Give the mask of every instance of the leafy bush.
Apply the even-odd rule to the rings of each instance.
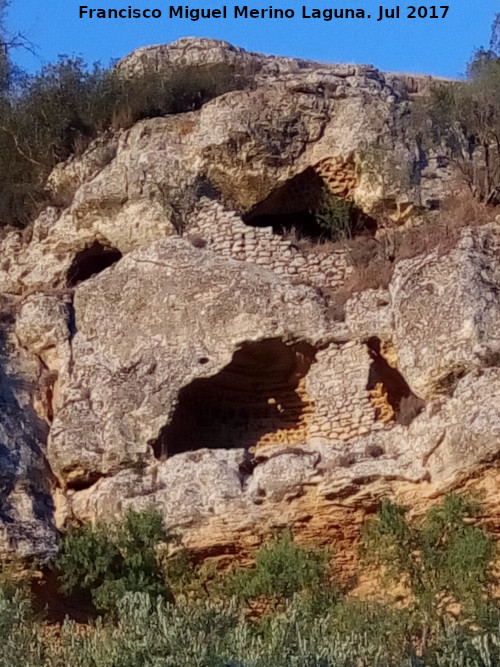
[[[242,619],[235,601],[218,602],[179,600],[175,607],[161,600],[155,601],[145,594],[127,594],[118,605],[117,624],[99,621],[82,634],[72,622],[66,622],[57,634],[49,633],[37,621],[33,622],[24,603],[4,600],[0,591],[0,667],[67,667],[182,667],[458,667],[497,667],[500,662],[500,629],[485,633],[473,634],[459,627],[444,626],[424,656],[418,657],[415,647],[405,642],[397,616],[367,608],[353,613],[342,605],[315,615],[305,613],[296,600],[288,604],[285,611],[270,618],[265,628]],[[351,614],[350,619],[342,626],[339,619]],[[392,630],[389,624],[391,618],[396,624]]]
[[[339,197],[328,191],[323,194],[316,208],[310,212],[314,217],[315,222],[323,232],[326,239],[333,241],[344,239],[349,239],[362,231],[365,226],[365,222],[362,212],[350,201]]]
[[[20,593],[10,597],[0,587],[0,667],[12,667],[16,665],[27,667],[45,667],[45,651],[39,623],[25,597]]]
[[[493,568],[496,555],[496,547],[493,537],[483,529],[471,523],[470,519],[479,514],[479,504],[467,496],[449,494],[441,505],[430,509],[421,522],[409,522],[406,516],[407,509],[387,500],[383,502],[377,519],[366,524],[363,532],[364,554],[369,561],[384,568],[386,576],[397,582],[406,581],[413,596],[416,618],[422,623],[424,638],[429,630],[434,630],[446,616],[450,603],[459,603],[462,619],[477,622],[484,622],[490,612],[491,588],[493,581]]]
[[[314,590],[318,588],[327,586],[327,571],[329,555],[326,551],[315,550],[300,546],[294,543],[290,532],[286,531],[259,549],[255,557],[255,567],[250,569],[239,568],[233,572],[229,579],[229,590],[240,599],[246,600],[262,596],[276,597],[283,599],[289,599],[296,593],[307,590]]]
[[[88,525],[70,529],[62,540],[56,566],[60,573],[61,589],[65,594],[80,589],[91,591],[93,601],[97,609],[103,611],[113,611],[121,598],[128,592],[146,592],[155,597],[161,597],[172,600],[172,596],[158,561],[157,552],[158,545],[172,538],[165,530],[162,517],[157,511],[151,508],[142,512],[128,511],[120,522],[113,524],[98,523],[94,526]]]

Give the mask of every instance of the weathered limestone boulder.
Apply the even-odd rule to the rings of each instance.
[[[174,68],[183,68],[193,66],[225,63],[242,67],[249,66],[253,63],[263,63],[269,60],[281,62],[288,59],[269,58],[262,55],[248,52],[243,49],[221,40],[205,38],[182,38],[171,44],[147,46],[137,49],[118,63],[118,69],[125,76],[131,76],[153,70],[159,71]],[[289,59],[293,62],[298,62],[293,59]]]
[[[15,332],[20,344],[41,360],[48,370],[63,373],[68,371],[71,355],[70,347],[72,308],[68,295],[61,295],[38,293],[26,297],[21,304],[15,321]]]
[[[288,58],[275,58],[249,53],[216,40],[184,39],[168,46],[140,49],[120,64],[121,72],[130,76],[146,67],[174,69],[224,63],[255,72],[247,86],[220,96],[203,105],[199,110],[141,121],[127,130],[111,132],[98,138],[83,155],[55,168],[47,183],[55,205],[43,212],[35,223],[32,238],[13,232],[0,242],[0,290],[13,293],[64,286],[71,277],[72,265],[79,254],[97,246],[123,254],[174,233],[186,224],[190,213],[202,195],[217,197],[239,213],[279,215],[313,209],[323,186],[342,198],[355,202],[366,214],[375,216],[382,210],[399,223],[405,221],[414,208],[443,197],[442,182],[448,182],[450,175],[437,159],[422,176],[420,196],[404,188],[396,177],[380,176],[392,168],[384,156],[396,156],[403,163],[414,164],[414,150],[404,142],[397,119],[404,113],[407,94],[404,82],[367,66],[325,65]],[[364,155],[369,146],[377,146],[383,157],[375,165]]]
[[[207,516],[223,513],[231,502],[241,497],[242,489],[240,467],[244,460],[244,450],[211,450],[204,449],[175,456],[166,462],[141,469],[132,469],[122,470],[111,478],[100,479],[91,489],[75,492],[70,492],[71,510],[77,518],[86,519],[92,517],[110,517],[131,506],[137,509],[143,509],[153,504],[162,511],[169,525],[189,525],[198,522]]]
[[[391,296],[388,290],[379,289],[377,290],[369,289],[362,292],[355,293],[346,303],[344,308],[345,314],[345,324],[350,338],[368,339],[374,335],[382,340],[392,340],[394,336],[394,322]]]
[[[425,400],[453,393],[457,380],[473,370],[500,364],[500,307],[498,301],[498,292],[500,288],[500,235],[496,224],[476,229],[465,229],[456,247],[442,254],[437,250],[397,264],[390,287],[395,326],[395,341],[401,371],[414,392]]]
[[[500,450],[500,367],[479,370],[469,374],[458,383],[452,399],[443,405],[438,419],[443,423],[442,435],[427,458],[426,465],[433,480],[447,482],[459,480],[463,481],[474,475],[474,471],[481,468],[481,464],[490,464],[499,458]]]
[[[178,454],[165,461],[156,463],[141,470],[124,470],[111,477],[101,479],[89,489],[69,492],[70,510],[73,517],[85,522],[95,517],[108,518],[118,515],[128,507],[143,508],[153,505],[161,510],[168,525],[182,534],[184,542],[196,552],[214,555],[245,553],[251,543],[256,544],[273,529],[286,526],[290,527],[300,536],[305,533],[316,543],[327,543],[347,531],[346,518],[340,519],[343,509],[348,515],[350,503],[357,504],[355,497],[359,489],[365,487],[370,495],[374,480],[401,479],[416,482],[425,478],[425,470],[408,456],[398,461],[398,453],[385,453],[376,458],[366,451],[366,443],[360,438],[353,444],[358,453],[351,459],[341,454],[340,445],[322,440],[292,448],[276,447],[252,465],[245,450],[203,450]]]
[[[219,258],[212,253],[197,250],[183,239],[165,239],[130,254],[113,267],[76,288],[74,302],[76,332],[72,341],[72,367],[66,378],[61,378],[61,405],[52,424],[48,452],[50,465],[63,483],[89,482],[104,474],[111,474],[123,467],[154,460],[154,455],[162,456],[161,431],[171,422],[180,391],[194,381],[214,376],[231,363],[235,352],[270,340],[270,353],[262,352],[270,374],[277,357],[276,348],[282,346],[286,357],[286,345],[306,341],[311,345],[321,344],[327,333],[326,305],[315,290],[283,280],[263,269]],[[182,441],[182,434],[171,438]],[[216,446],[226,446],[224,440]]]

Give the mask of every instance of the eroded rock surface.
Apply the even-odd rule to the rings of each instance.
[[[230,363],[238,350],[249,354],[261,344],[271,375],[274,356],[280,353],[280,346],[273,346],[266,356],[266,341],[307,342],[313,346],[323,343],[327,332],[326,305],[313,289],[280,280],[271,273],[258,268],[220,259],[211,253],[197,250],[183,239],[166,239],[130,254],[118,264],[77,288],[74,300],[76,334],[72,341],[73,364],[67,378],[62,380],[62,405],[52,425],[49,446],[49,459],[57,475],[66,483],[84,482],[98,475],[116,472],[124,466],[152,460],[157,446],[157,456],[168,455],[170,448],[194,446],[189,442],[183,445],[181,432],[161,452],[161,444],[155,445],[164,427],[171,422],[180,391],[195,381],[215,376]],[[281,377],[269,377],[270,391],[273,383],[287,382],[292,371],[285,359]],[[242,373],[250,374],[241,381],[252,383],[251,368],[243,367]],[[210,401],[211,391],[207,385],[204,401]],[[223,407],[224,395],[215,398]],[[186,419],[195,418],[194,407]],[[231,446],[222,439],[217,446]],[[204,408],[202,394],[198,409]],[[285,355],[287,343],[281,343]],[[248,400],[253,400],[249,389]]]
[[[252,76],[252,82],[186,113],[144,120],[129,129],[100,136],[83,155],[57,167],[48,180],[55,199],[27,232],[11,231],[0,242],[0,554],[49,557],[56,549],[55,524],[111,517],[127,508],[155,504],[198,556],[246,555],[272,529],[289,525],[303,542],[337,543],[340,563],[348,568],[362,521],[388,493],[421,508],[452,487],[485,488],[488,518],[498,512],[495,487],[500,448],[499,224],[464,229],[459,241],[396,263],[389,288],[353,292],[340,313],[332,298],[356,272],[344,248],[321,245],[310,218],[325,191],[356,207],[372,234],[419,219],[419,213],[442,199],[451,175],[445,161],[429,155],[418,197],[386,172],[384,161],[374,170],[365,147],[380,147],[399,163],[421,168],[400,127],[408,99],[427,87],[429,81],[382,73],[368,66],[328,65],[249,53],[216,40],[182,40],[170,45],[138,50],[118,66],[124,77],[148,68],[172,70],[223,63]],[[377,228],[382,210],[384,230]]]
[[[13,327],[17,303],[2,296],[0,300],[0,521],[0,555],[8,558],[14,555],[20,558],[36,556],[44,558],[55,553],[57,549],[56,531],[53,517],[52,482],[50,469],[45,460],[45,447],[48,429],[47,425],[37,414],[33,408],[33,400],[40,385],[40,368],[34,359],[30,360],[18,344],[13,333]]]
[[[498,225],[464,231],[456,247],[443,255],[437,250],[397,265],[391,285],[391,292],[395,324],[395,340],[401,369],[414,391],[425,399],[452,393],[458,379],[473,370],[490,366],[498,366],[500,361],[500,311],[498,300],[500,285],[500,266],[499,262],[500,238]]]

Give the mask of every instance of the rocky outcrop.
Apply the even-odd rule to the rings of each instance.
[[[253,77],[247,88],[227,93],[205,104],[200,110],[141,121],[128,130],[99,137],[82,156],[56,168],[48,180],[56,206],[44,211],[35,223],[30,244],[17,232],[2,241],[0,273],[0,290],[11,293],[64,286],[75,257],[96,243],[123,254],[198,222],[189,216],[202,195],[216,196],[238,213],[253,216],[254,223],[260,225],[263,216],[277,217],[304,213],[317,206],[323,187],[355,203],[370,217],[383,211],[398,224],[405,221],[411,212],[441,200],[450,175],[445,161],[429,157],[420,178],[419,193],[407,188],[396,174],[420,169],[413,145],[408,145],[399,123],[405,111],[407,93],[404,82],[366,66],[326,65],[285,58],[270,58],[242,51],[215,40],[180,40],[171,46],[142,49],[120,64],[125,74],[149,66],[179,69],[212,63],[252,64]]]
[[[64,484],[87,483],[98,475],[114,473],[120,468],[153,461],[162,429],[171,422],[181,390],[198,383],[198,394],[186,398],[186,418],[197,418],[217,385],[224,390],[224,380],[210,388],[208,379],[218,375],[240,353],[239,366],[233,372],[246,395],[233,410],[250,408],[253,399],[261,409],[262,392],[249,386],[260,354],[267,365],[261,381],[268,379],[270,394],[293,379],[289,377],[295,370],[287,354],[287,347],[298,341],[307,341],[312,346],[321,344],[327,333],[326,305],[312,289],[288,283],[259,268],[220,259],[209,252],[196,250],[183,239],[165,239],[130,254],[115,266],[79,286],[75,291],[74,306],[76,332],[72,340],[72,371],[62,378],[61,406],[52,425],[48,451],[52,467]],[[195,446],[181,440],[189,435],[179,432],[158,456],[168,455],[170,448]],[[216,397],[222,414],[225,396]],[[278,377],[267,377],[275,364]],[[283,368],[274,360],[282,353]],[[227,446],[223,439],[217,446]]]
[[[49,180],[55,204],[42,212],[29,232],[9,232],[1,241],[0,281],[2,324],[0,343],[0,550],[2,554],[49,557],[56,550],[56,530],[74,519],[84,521],[154,504],[199,557],[245,555],[273,528],[290,525],[301,540],[338,544],[339,561],[348,567],[361,522],[388,493],[421,507],[452,487],[485,487],[488,517],[498,509],[492,493],[500,450],[498,304],[500,253],[498,224],[464,229],[458,241],[396,263],[389,287],[350,293],[340,315],[332,297],[356,274],[345,247],[318,244],[312,218],[326,190],[351,205],[374,235],[383,215],[383,228],[418,221],[419,211],[443,198],[443,185],[451,176],[443,160],[428,161],[418,197],[399,182],[385,157],[420,170],[412,147],[400,131],[408,97],[421,91],[420,84],[364,66],[328,65],[252,54],[215,40],[182,40],[170,46],[143,48],[120,63],[119,70],[126,77],[146,68],[175,70],[224,63],[253,79],[247,86],[216,98],[194,111],[141,121],[130,129],[102,136],[81,156],[56,167]]]
[[[50,350],[71,351],[71,360],[59,366],[59,396],[49,437],[48,460],[67,495],[56,497],[58,522],[113,515],[129,506],[142,507],[152,503],[162,509],[169,524],[183,534],[188,545],[200,554],[242,552],[271,529],[290,522],[304,539],[334,539],[351,548],[360,518],[372,510],[383,493],[408,494],[408,484],[434,495],[465,482],[498,458],[500,377],[491,357],[457,377],[452,392],[432,394],[409,420],[397,419],[404,401],[414,396],[400,374],[407,350],[418,344],[409,323],[404,337],[395,304],[403,284],[415,290],[414,299],[428,291],[423,280],[417,289],[421,262],[401,262],[389,292],[368,292],[347,302],[345,323],[329,320],[327,302],[314,289],[292,283],[260,267],[221,258],[206,249],[197,249],[184,239],[164,239],[132,254],[75,289],[73,334],[64,303],[55,308],[54,297],[30,296],[18,314],[18,335],[27,347],[51,364]],[[439,260],[449,272],[435,273],[436,291],[461,282],[464,295],[474,290],[475,273],[463,274],[471,238],[482,239],[475,261],[494,272],[498,258],[493,252],[496,228],[465,231],[460,244]],[[413,366],[414,373],[439,370],[444,355],[439,346],[449,341],[431,328],[442,326],[440,318],[428,316],[426,365]],[[358,518],[348,532],[338,517],[339,507],[351,508]],[[381,400],[373,404],[373,389],[379,385]],[[395,340],[397,356],[382,341]],[[402,374],[418,388],[411,372]],[[433,311],[434,304],[427,298],[421,302]],[[321,428],[325,418],[329,421],[325,437]],[[384,404],[391,408],[385,420]],[[29,321],[38,323],[30,332]]]
[[[46,462],[44,444],[47,434],[47,424],[39,418],[33,407],[33,402],[40,398],[39,392],[43,382],[43,372],[35,359],[30,359],[17,343],[13,331],[17,303],[3,295],[0,299],[0,448],[0,557],[10,558],[14,555],[19,558],[38,556],[42,559],[55,554],[57,547],[53,502],[51,493],[53,482],[50,469]]]
[[[500,420],[498,397],[500,382],[498,369],[490,369],[484,375],[467,377],[459,383],[455,397],[445,404],[432,403],[407,427],[398,425],[387,431],[378,431],[343,442],[318,439],[293,447],[276,446],[260,452],[259,456],[250,461],[246,450],[217,451],[205,449],[180,454],[139,471],[127,470],[72,495],[71,506],[77,518],[84,521],[96,516],[114,515],[128,507],[145,507],[152,503],[163,511],[169,524],[182,533],[187,544],[195,550],[223,554],[226,549],[245,552],[248,535],[252,530],[257,541],[273,530],[289,523],[301,535],[322,543],[332,539],[352,551],[356,526],[351,526],[351,534],[346,537],[346,519],[338,520],[339,508],[354,508],[364,516],[370,513],[383,494],[406,496],[413,484],[413,494],[438,495],[453,486],[460,487],[498,456]]]
[[[463,232],[456,248],[442,256],[439,249],[409,261],[403,261],[398,264],[390,287],[395,321],[395,343],[398,350],[398,359],[402,371],[415,393],[427,400],[436,396],[452,394],[459,378],[476,369],[500,365],[500,313],[497,304],[500,281],[500,267],[499,263],[500,237],[497,224],[492,226]]]

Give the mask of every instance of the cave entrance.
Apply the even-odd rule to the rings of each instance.
[[[384,351],[380,338],[372,337],[367,343],[370,356],[372,360],[367,387],[370,392],[371,401],[375,408],[375,419],[384,423],[395,422],[405,426],[409,425],[413,420],[425,407],[425,402],[414,394],[402,375],[395,366],[395,351],[389,344]],[[394,355],[394,360],[390,358]]]
[[[318,242],[337,239],[343,236],[349,237],[361,233],[375,233],[377,225],[375,221],[364,214],[360,209],[347,199],[333,194],[324,181],[310,166],[303,172],[284,183],[242,218],[247,225],[258,227],[271,227],[274,233],[283,236],[293,233],[297,238]]]
[[[245,343],[234,355],[230,364],[214,376],[195,380],[180,391],[177,405],[170,424],[163,428],[153,448],[157,458],[204,448],[247,448],[275,444],[299,444],[308,440],[309,422],[312,409],[305,390],[305,377],[315,358],[315,349],[306,343],[286,344],[280,339],[270,339],[260,342]]]
[[[122,258],[122,254],[118,249],[104,245],[96,241],[90,246],[76,254],[70,267],[67,274],[67,283],[69,287],[73,287],[82,282],[99,273],[116,263]]]

